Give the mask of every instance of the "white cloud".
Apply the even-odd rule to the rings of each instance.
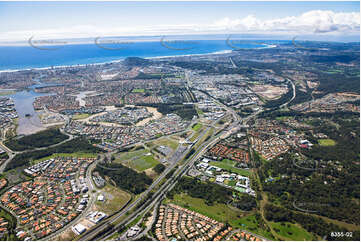
[[[253,15],[249,15],[243,18],[232,19],[227,17],[217,20],[212,23],[205,25],[196,24],[188,25],[170,25],[162,24],[155,26],[116,26],[116,23],[112,23],[109,27],[102,27],[95,25],[72,26],[68,27],[53,29],[45,29],[23,30],[0,33],[0,41],[10,40],[25,41],[33,35],[35,39],[54,38],[81,38],[103,36],[134,36],[141,35],[145,36],[158,35],[185,34],[215,34],[219,33],[226,34],[230,33],[251,34],[285,34],[289,35],[308,34],[322,34],[324,33],[336,35],[359,35],[360,29],[360,13],[356,12],[338,12],[318,10],[313,10],[302,14],[298,16],[290,16],[281,18],[262,20]]]
[[[360,29],[360,13],[353,12],[349,13],[338,13],[331,11],[314,10],[312,11],[306,12],[299,16],[291,16],[277,19],[265,20],[258,20],[255,16],[251,15],[241,19],[232,19],[226,18],[219,20],[214,23],[214,26],[219,29],[225,29],[235,31],[244,31],[257,32],[264,31],[267,33],[279,33],[286,32],[294,34],[330,33],[339,34],[347,33],[352,34],[359,33]]]

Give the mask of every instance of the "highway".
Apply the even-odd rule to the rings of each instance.
[[[226,110],[233,115],[233,123],[229,127],[210,139],[199,146],[188,161],[177,169],[177,170],[153,195],[149,204],[145,203],[129,216],[126,221],[123,221],[108,233],[98,238],[96,235],[107,228],[112,223],[133,209],[139,201],[143,198],[161,181],[170,170],[174,168],[177,163],[176,161],[164,171],[160,177],[150,186],[146,192],[128,207],[120,212],[105,223],[89,232],[80,239],[83,240],[90,240],[95,238],[97,240],[105,240],[115,233],[120,226],[129,224],[136,218],[151,208],[158,202],[162,200],[168,191],[169,191],[177,184],[177,179],[183,176],[186,172],[203,153],[211,146],[217,143],[221,137],[225,135],[228,136],[234,128],[237,128],[239,124],[245,125],[249,120],[255,118],[259,113],[263,112],[263,108],[243,119],[231,108],[221,103],[212,97],[211,98]],[[290,80],[293,90],[293,97],[287,102],[279,106],[282,107],[288,105],[295,97],[295,87],[292,81]],[[213,124],[212,124],[200,135],[198,141],[202,138]],[[186,78],[189,83],[188,73],[185,74]],[[218,120],[214,122],[215,124]]]
[[[143,200],[149,193],[155,187],[163,180],[168,173],[178,165],[178,162],[184,159],[188,152],[184,152],[178,153],[178,150],[182,148],[179,146],[172,158],[175,161],[169,162],[170,164],[158,178],[151,184],[146,191],[142,193],[139,197],[128,206],[124,209],[115,214],[109,218],[104,222],[93,228],[82,236],[79,240],[91,240],[96,237],[98,233],[106,229],[109,225],[113,223],[133,209],[137,206],[139,202]],[[164,194],[169,190],[164,188],[168,187],[166,186],[170,187],[169,183],[176,174],[180,174],[185,171],[188,164],[193,164],[196,159],[193,157],[199,157],[200,153],[207,149],[207,144],[213,143],[218,141],[220,134],[212,139],[198,147],[196,151],[190,160],[178,168],[171,178],[167,180],[157,192],[153,194],[152,199],[160,194]],[[207,129],[205,129],[199,137],[204,137],[212,126],[211,124]],[[189,146],[188,149],[189,151],[191,146]],[[217,119],[214,123],[218,122]],[[183,154],[180,157],[179,154]],[[132,214],[137,214],[136,212]]]
[[[293,91],[293,95],[291,99],[285,103],[281,105],[280,104],[280,108],[282,108],[286,106],[292,101],[293,101],[296,96],[296,92],[295,85],[290,79],[287,80],[291,83]]]
[[[92,208],[97,198],[98,193],[93,193],[91,192],[94,188],[92,181],[91,174],[91,172],[95,167],[99,160],[95,160],[92,164],[89,165],[86,172],[86,180],[89,190],[88,195],[89,193],[89,202],[84,211],[78,216],[68,224],[50,235],[43,238],[40,240],[45,241],[54,240],[56,237],[69,228],[77,223],[87,215],[89,210]]]
[[[232,115],[233,119],[227,129],[223,126],[220,132],[216,135],[212,136],[207,140],[200,143],[203,137],[207,135],[209,130],[220,120],[215,121],[201,132],[197,140],[197,147],[191,157],[182,164],[179,162],[184,160],[194,144],[185,147],[180,144],[177,149],[168,161],[169,164],[164,171],[141,195],[127,206],[114,214],[99,224],[93,227],[83,234],[79,240],[103,240],[108,238],[115,233],[117,229],[124,225],[128,225],[140,215],[144,213],[153,207],[163,199],[167,193],[174,188],[180,178],[185,175],[194,164],[207,150],[210,147],[217,143],[221,138],[229,135],[239,128],[240,124],[246,124],[250,119],[254,118],[264,110],[262,109],[242,119],[233,108],[227,106],[212,97],[210,97],[228,113]],[[59,143],[46,147],[37,148],[18,152],[12,151],[5,146],[1,141],[0,145],[9,155],[9,159],[4,162],[0,167],[0,172],[3,172],[7,164],[18,154],[33,151],[46,149],[60,145],[70,140],[75,139],[73,135],[65,133],[64,130],[60,129],[61,132],[69,136],[69,138]],[[86,215],[88,210],[96,200],[96,193],[90,195],[89,203],[85,211],[75,219],[58,231],[49,236],[42,240],[48,240],[53,239],[66,229],[75,224]],[[133,211],[127,218],[119,223],[110,233],[97,237],[98,235],[131,211]],[[88,168],[86,174],[89,190],[92,191],[93,185],[91,179],[91,171],[96,165],[98,161],[94,161]],[[289,79],[288,80],[292,85],[293,91],[293,95],[291,99],[285,103],[279,106],[281,108],[287,106],[296,96],[295,84]],[[138,205],[160,184],[162,184],[146,202],[140,206]],[[177,170],[173,173],[171,177],[167,179],[162,183],[166,176],[178,166]],[[189,85],[189,78],[187,71],[185,75]],[[190,90],[188,84],[187,89]],[[232,59],[230,59],[233,65]]]
[[[195,152],[188,161],[183,165],[178,168],[174,173],[151,198],[151,203],[149,204],[146,203],[135,211],[131,216],[127,218],[127,220],[121,223],[116,227],[118,228],[123,225],[129,225],[133,220],[153,207],[156,203],[160,201],[164,198],[168,191],[172,190],[176,184],[179,178],[186,174],[189,168],[193,166],[193,165],[203,154],[208,148],[212,146],[219,141],[220,137],[224,134],[220,133],[218,135],[213,137],[206,142],[199,146]],[[110,237],[110,236],[117,231],[115,230],[111,233],[106,235],[105,237],[97,238],[97,240],[104,240]]]
[[[104,223],[100,224],[100,225],[95,227],[90,231],[82,236],[79,240],[91,240],[91,238],[95,237],[97,233],[98,233],[106,228],[110,224],[111,224],[127,213],[129,211],[135,207],[140,201],[144,199],[153,188],[160,183],[160,182],[177,164],[175,161],[174,163],[167,167],[163,173],[151,184],[145,192],[144,192],[135,200],[128,206],[123,210],[115,214]]]

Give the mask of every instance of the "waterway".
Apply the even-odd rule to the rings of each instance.
[[[35,133],[45,129],[47,128],[42,124],[36,111],[34,110],[33,103],[36,97],[51,95],[54,95],[51,93],[36,93],[34,90],[36,87],[51,86],[55,84],[43,84],[39,82],[37,84],[30,86],[27,90],[19,91],[14,94],[7,95],[14,100],[15,108],[18,114],[18,120],[17,135],[27,135]],[[27,113],[31,116],[26,117]]]

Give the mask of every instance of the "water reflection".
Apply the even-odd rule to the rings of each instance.
[[[32,134],[45,129],[40,120],[36,111],[34,110],[33,103],[36,97],[43,96],[54,95],[50,93],[36,93],[33,88],[48,86],[54,86],[54,84],[43,84],[39,82],[37,84],[30,86],[27,90],[16,92],[15,94],[9,95],[14,101],[16,111],[17,111],[19,118],[17,132],[18,135],[25,135]]]
[[[42,125],[38,116],[32,105],[36,97],[40,96],[49,95],[47,94],[42,94],[36,93],[32,90],[28,91],[21,91],[9,96],[14,100],[15,108],[19,116],[17,132],[18,135],[22,134],[26,135],[38,132],[39,131],[45,129],[43,125]]]

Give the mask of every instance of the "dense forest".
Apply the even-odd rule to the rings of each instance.
[[[59,129],[46,129],[48,130],[41,131],[37,133],[25,136],[18,139],[14,138],[5,142],[5,145],[12,150],[17,151],[22,151],[35,148],[46,147],[51,145],[56,144],[65,140],[69,137],[68,136],[62,133],[61,133]]]
[[[138,104],[141,106],[148,106],[157,108],[158,111],[164,115],[172,113],[174,113],[181,117],[183,119],[187,120],[191,120],[194,116],[198,117],[198,115],[194,105],[190,104],[189,105],[179,104],[168,104],[160,103],[158,104]]]
[[[5,152],[0,154],[0,159],[8,159],[9,157],[7,153]]]
[[[308,88],[307,90],[309,91],[305,92],[301,91],[300,90],[298,86],[296,86],[296,95],[294,99],[290,102],[288,106],[290,106],[301,103],[312,100],[311,92]]]
[[[13,215],[6,211],[2,208],[0,208],[0,217],[5,219],[6,222],[8,222],[8,225],[6,226],[9,232],[0,237],[0,240],[3,241],[15,241],[19,240],[16,235],[16,227],[17,221],[15,217]]]
[[[159,73],[153,74],[146,73],[140,72],[139,73],[136,77],[133,78],[136,79],[160,79],[164,77],[175,77],[175,74],[171,73],[166,73],[162,74],[164,73],[158,74]]]
[[[158,174],[161,174],[165,169],[166,167],[162,164],[157,164],[154,168],[153,166],[153,170]]]
[[[45,157],[49,156],[55,153],[72,153],[76,152],[89,153],[98,153],[102,152],[102,150],[90,144],[89,141],[83,138],[76,138],[66,142],[58,146],[42,150],[25,152],[25,153],[18,154],[13,158],[11,162],[7,164],[5,170],[10,170],[22,166],[26,165],[32,160],[36,160]]]
[[[340,92],[349,92],[360,93],[360,78],[361,77],[357,76],[350,77],[343,74],[329,74],[321,72],[318,73],[318,80],[321,84],[317,87],[317,91],[321,92],[321,94],[315,94],[315,97],[320,97],[325,95],[329,93]]]
[[[359,161],[360,157],[360,136],[359,119],[346,119],[339,117],[341,118],[333,118],[332,122],[337,124],[335,125],[330,124],[329,122],[313,123],[316,127],[317,132],[321,132],[327,135],[332,139],[336,141],[336,146],[323,146],[317,145],[316,141],[309,137],[316,145],[312,149],[308,151],[304,151],[305,155],[313,159],[320,160],[334,160],[351,162],[354,161]]]
[[[145,191],[150,184],[152,183],[152,179],[144,173],[138,173],[130,168],[127,167],[120,164],[113,163],[105,165],[103,163],[100,167],[99,165],[93,170],[100,173],[102,177],[106,176],[113,180],[119,188],[126,190],[134,194],[139,194]]]
[[[253,210],[253,209],[257,207],[257,204],[255,198],[247,194],[241,194],[238,199],[238,200],[232,203],[232,207],[233,206],[242,210],[247,211]]]
[[[137,57],[127,57],[124,61],[123,63],[127,66],[131,67],[136,66],[147,66],[151,64],[152,63],[151,60],[141,58]]]
[[[355,60],[359,59],[359,56],[355,55],[352,53],[348,54],[350,55],[344,55],[346,54],[340,55],[331,55],[333,56],[327,55],[310,55],[309,57],[310,61],[314,62],[325,63],[330,63],[341,62],[348,63]]]
[[[315,210],[317,214],[342,221],[355,224],[359,224],[359,216],[354,215],[360,213],[358,201],[360,197],[359,187],[360,181],[359,164],[360,144],[359,123],[358,119],[351,115],[342,117],[337,115],[332,118],[322,119],[314,119],[311,123],[315,132],[322,132],[337,143],[333,146],[324,146],[318,145],[318,140],[312,136],[311,132],[305,131],[307,139],[316,144],[310,149],[306,149],[300,150],[307,158],[300,158],[290,153],[283,154],[278,158],[264,164],[258,172],[260,177],[264,184],[263,187],[264,191],[269,192],[271,200],[276,200],[289,209],[295,209],[293,205],[294,201],[303,201],[312,204],[311,210]],[[271,182],[265,182],[266,178],[271,176],[281,178]]]
[[[171,197],[175,194],[182,193],[182,192],[186,193],[190,196],[196,198],[200,198],[204,199],[207,205],[212,205],[217,202],[227,204],[231,199],[233,194],[231,189],[228,189],[213,183],[205,183],[193,178],[187,177],[182,177],[179,181],[175,187],[168,195]]]

